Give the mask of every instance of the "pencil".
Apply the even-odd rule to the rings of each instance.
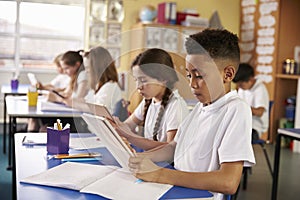
[[[60,162],[71,162],[69,161],[74,162],[86,162],[93,161],[97,161],[100,159],[94,158],[65,158],[60,160],[62,161]]]
[[[60,124],[60,119],[57,119],[57,126],[58,130],[62,130],[61,123]]]
[[[99,153],[83,153],[79,154],[62,154],[54,155],[54,158],[57,159],[72,158],[88,158],[101,157],[101,154]]]

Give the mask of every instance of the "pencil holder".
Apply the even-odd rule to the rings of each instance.
[[[37,106],[38,96],[38,92],[30,92],[30,90],[27,94],[28,104],[28,106],[35,106],[33,107]]]
[[[50,127],[47,127],[47,152],[50,154],[67,154],[69,150],[69,144],[70,132],[70,128],[69,128],[62,130],[57,130]]]
[[[18,90],[18,87],[19,83],[18,79],[12,79],[11,82],[11,89],[14,90]]]

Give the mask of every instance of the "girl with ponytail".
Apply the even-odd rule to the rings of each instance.
[[[188,109],[184,100],[174,88],[174,84],[178,81],[178,79],[171,56],[164,50],[156,48],[151,48],[139,54],[132,63],[131,68],[133,76],[136,82],[136,86],[139,93],[143,96],[143,100],[138,106],[130,117],[122,124],[118,122],[117,129],[120,135],[126,138],[132,144],[144,150],[148,150],[165,144],[173,140],[177,131],[179,125],[188,113]],[[138,126],[143,126],[144,138],[135,133],[135,128]]]
[[[60,92],[61,96],[59,96],[52,92],[49,93],[48,98],[49,101],[58,102],[63,102],[67,99],[71,100],[74,99],[81,98],[85,97],[88,91],[88,82],[86,73],[84,69],[83,60],[82,56],[83,50],[73,51],[69,51],[65,52],[62,56],[60,60],[60,63],[65,74],[69,76],[71,80],[69,86],[62,92]],[[63,96],[64,98],[60,97]]]

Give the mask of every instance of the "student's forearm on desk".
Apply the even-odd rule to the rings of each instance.
[[[228,163],[219,170],[208,172],[200,173],[202,172],[187,172],[162,168],[154,172],[146,173],[146,179],[141,173],[136,177],[146,180],[150,177],[155,182],[168,184],[197,189],[200,189],[227,194],[233,194],[235,193],[240,182],[240,178],[242,173],[242,162],[237,162],[233,163]],[[152,173],[151,176],[148,175]]]

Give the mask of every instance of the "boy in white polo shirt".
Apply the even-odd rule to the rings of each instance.
[[[261,80],[255,78],[254,68],[250,64],[246,63],[241,63],[234,79],[232,80],[238,85],[238,95],[243,99],[251,106],[252,116],[252,140],[257,140],[262,134],[268,130],[269,122],[269,95],[266,87]]]
[[[239,64],[240,55],[238,43],[238,37],[234,34],[226,30],[208,29],[190,36],[186,42],[186,47],[188,55],[186,57],[186,67],[187,75],[190,80],[190,85],[192,92],[199,101],[191,113],[181,124],[175,137],[174,141],[157,150],[139,154],[135,157],[131,157],[129,161],[129,167],[136,177],[145,181],[169,184],[198,189],[208,190],[214,192],[214,199],[223,199],[225,194],[234,194],[238,187],[242,173],[243,166],[251,166],[255,164],[255,160],[251,144],[251,111],[249,106],[238,95],[236,91],[231,91],[230,84],[234,77]],[[174,159],[175,170],[159,167],[152,162],[167,161],[171,161]]]

